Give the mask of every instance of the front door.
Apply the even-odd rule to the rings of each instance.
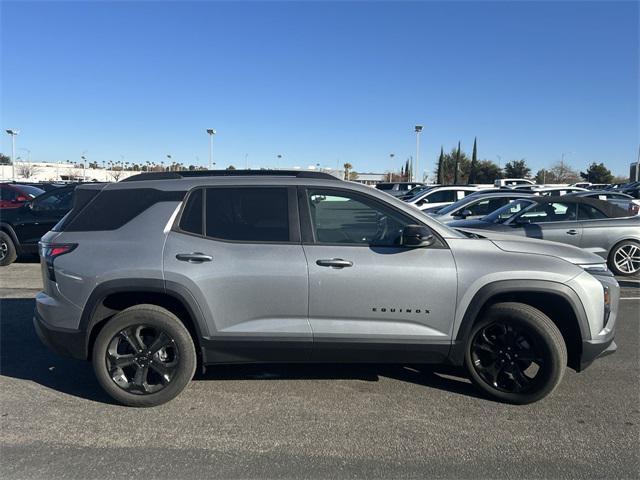
[[[456,270],[451,252],[441,240],[432,247],[408,248],[401,245],[402,228],[418,221],[370,196],[348,190],[328,188],[301,188],[301,214],[306,220],[308,232],[303,243],[309,270],[309,317],[314,339],[314,359],[349,360],[353,361],[438,360],[447,352],[450,344],[456,301]]]
[[[168,291],[175,285],[184,286],[194,297],[205,319],[204,331],[208,362],[281,361],[303,361],[309,359],[312,337],[308,319],[308,277],[306,260],[299,238],[295,189],[282,187],[211,187],[197,189],[191,192],[176,227],[169,232],[164,251],[164,268]]]
[[[537,204],[524,212],[510,225],[514,228],[521,229],[523,234],[528,237],[558,242],[572,245],[578,247],[580,246],[583,228],[577,217],[577,204],[569,202],[545,202]]]

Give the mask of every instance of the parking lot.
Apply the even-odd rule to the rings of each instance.
[[[47,350],[37,339],[31,323],[35,294],[40,286],[39,264],[35,260],[2,268],[0,276],[1,359],[0,373],[2,478],[122,478],[143,475],[149,478],[264,477],[404,477],[544,478],[637,478],[640,468],[638,441],[640,437],[639,334],[640,289],[629,281],[623,290],[617,336],[618,353],[600,360],[580,375],[568,369],[558,390],[550,398],[529,406],[508,406],[483,398],[459,372],[398,366],[289,365],[231,366],[211,368],[192,382],[179,398],[161,407],[143,410],[116,406],[98,386],[89,363],[60,358]]]

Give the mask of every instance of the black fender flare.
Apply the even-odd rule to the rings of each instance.
[[[11,225],[5,222],[0,222],[0,230],[3,231],[9,235],[16,249],[17,253],[22,253],[22,247],[20,242],[15,232],[15,231]]]
[[[465,346],[474,323],[485,305],[498,295],[513,293],[540,293],[558,296],[567,301],[572,309],[577,320],[581,336],[583,340],[591,338],[588,320],[584,307],[577,293],[567,285],[558,282],[543,280],[500,280],[488,284],[480,288],[470,302],[465,312],[455,337],[452,342],[452,347],[450,353],[450,360],[455,364],[463,364]]]
[[[130,292],[134,291],[163,294],[171,297],[181,303],[190,316],[197,337],[195,342],[200,343],[207,334],[207,325],[202,312],[195,298],[187,288],[180,284],[174,282],[151,278],[127,278],[107,281],[97,286],[92,292],[84,306],[80,320],[78,330],[84,333],[85,340],[84,353],[88,356],[91,333],[97,322],[95,314],[105,298],[113,294]]]

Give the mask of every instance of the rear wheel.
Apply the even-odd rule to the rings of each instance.
[[[16,260],[17,256],[17,252],[14,244],[11,238],[8,234],[4,232],[0,232],[0,266],[6,266],[12,264]]]
[[[469,338],[465,354],[465,363],[474,383],[483,390],[498,400],[516,404],[527,404],[540,400],[552,392],[561,381],[567,361],[566,345],[560,332],[554,323],[543,313],[529,305],[509,302],[496,304],[490,307],[483,318],[474,327]]]
[[[108,394],[120,403],[130,406],[147,407],[163,404],[175,398],[186,386],[194,375],[196,364],[195,348],[189,332],[178,318],[166,309],[153,305],[139,305],[127,309],[115,315],[104,327],[97,336],[92,355],[94,371],[99,382]]]
[[[618,243],[611,251],[609,258],[609,267],[616,275],[627,276],[636,274],[640,272],[640,243],[630,240]]]

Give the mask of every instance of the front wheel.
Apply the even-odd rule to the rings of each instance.
[[[113,317],[98,334],[93,348],[92,361],[97,380],[107,393],[117,401],[125,405],[139,407],[148,407],[160,405],[173,399],[184,389],[194,375],[196,366],[196,354],[192,339],[188,331],[179,319],[166,309],[153,305],[138,305],[124,310]]]
[[[624,276],[628,276],[636,274],[640,272],[640,243],[629,240],[617,244],[611,251],[609,258],[609,268],[617,275]]]
[[[11,238],[7,233],[0,231],[0,266],[6,266],[11,264],[17,259],[17,254],[15,246]]]
[[[473,382],[481,389],[500,401],[517,404],[526,404],[535,402],[550,394],[560,384],[567,362],[567,351],[562,335],[554,323],[542,312],[526,304],[509,302],[496,304],[490,307],[484,316],[473,328],[467,344],[465,355],[465,363]]]

